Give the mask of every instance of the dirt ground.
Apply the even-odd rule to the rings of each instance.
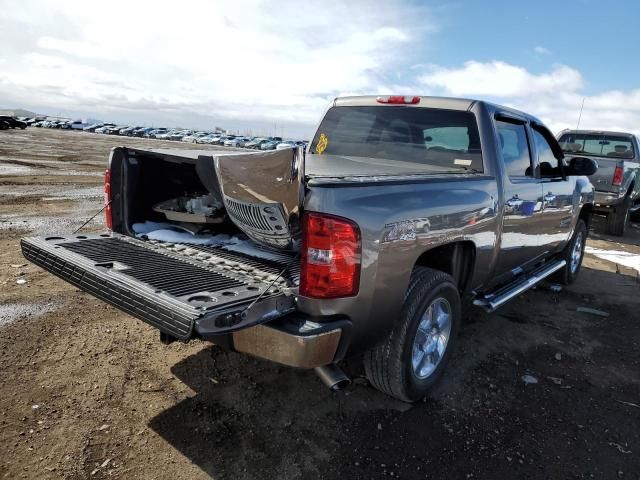
[[[386,397],[367,385],[359,358],[351,359],[346,366],[355,383],[339,395],[330,393],[312,373],[294,370],[228,352],[203,342],[160,344],[156,331],[33,266],[20,256],[19,239],[30,234],[70,233],[102,206],[102,173],[109,148],[120,143],[158,146],[169,142],[124,139],[93,134],[32,128],[0,132],[0,429],[0,478],[235,479],[395,478],[416,479],[581,478],[640,479],[640,286],[636,271],[587,255],[578,283],[556,294],[544,286],[530,291],[492,315],[478,314],[464,327],[457,352],[442,384],[422,403],[411,406]],[[602,219],[596,219],[589,246],[640,254],[640,229],[633,227],[625,238],[613,239],[602,234]],[[576,311],[579,306],[605,311],[608,317]],[[100,229],[101,214],[88,228]],[[538,383],[524,383],[527,374]]]

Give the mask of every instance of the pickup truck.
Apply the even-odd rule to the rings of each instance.
[[[571,283],[579,273],[593,205],[593,188],[587,177],[598,168],[591,158],[565,158],[556,139],[538,119],[521,112],[481,101],[420,96],[340,97],[332,101],[306,150],[295,148],[262,152],[113,148],[105,176],[106,222],[109,232],[24,238],[21,243],[24,257],[76,286],[159,329],[161,341],[207,339],[224,348],[303,369],[315,369],[326,385],[337,390],[350,381],[338,364],[347,356],[363,353],[365,371],[373,387],[408,403],[423,398],[442,375],[455,346],[464,312],[476,305],[490,312],[551,274],[563,283]]]
[[[595,190],[594,197],[594,211],[599,214],[605,214],[607,218],[606,232],[611,235],[621,236],[625,233],[630,215],[640,209],[640,152],[638,138],[632,134],[620,132],[581,130],[563,130],[558,137],[562,148],[565,153],[571,155],[588,156],[596,161],[598,165],[598,171],[591,179]]]

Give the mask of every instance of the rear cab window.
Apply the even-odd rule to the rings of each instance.
[[[635,154],[633,142],[630,136],[626,136],[594,133],[566,133],[560,137],[559,142],[563,151],[567,153],[578,155],[588,155],[619,158],[634,158]]]
[[[475,115],[467,111],[401,106],[337,106],[328,110],[319,127],[310,147],[310,152],[316,154],[367,158],[373,163],[396,163],[411,164],[419,173],[450,173],[483,172],[483,166],[479,133]]]

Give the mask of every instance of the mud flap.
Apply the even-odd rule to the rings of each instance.
[[[272,320],[294,310],[294,299],[290,292],[293,282],[286,274],[278,276],[283,263],[286,271],[286,256],[281,262],[264,260],[226,251],[221,247],[188,246],[144,241],[116,234],[94,234],[88,235],[24,238],[21,242],[22,252],[26,259],[96,297],[153,326],[169,336],[185,341],[195,336],[210,336],[228,333]]]

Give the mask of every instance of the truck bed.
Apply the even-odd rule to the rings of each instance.
[[[216,247],[147,241],[116,234],[88,234],[64,237],[33,237],[23,239],[21,243],[23,254],[27,259],[87,292],[148,323],[170,336],[183,341],[195,336],[205,337],[219,335],[267,321],[289,312],[293,307],[293,298],[289,291],[296,288],[299,275],[297,259],[293,255],[279,252],[266,252],[262,259],[260,249],[254,249],[252,255],[224,250],[224,246]]]

